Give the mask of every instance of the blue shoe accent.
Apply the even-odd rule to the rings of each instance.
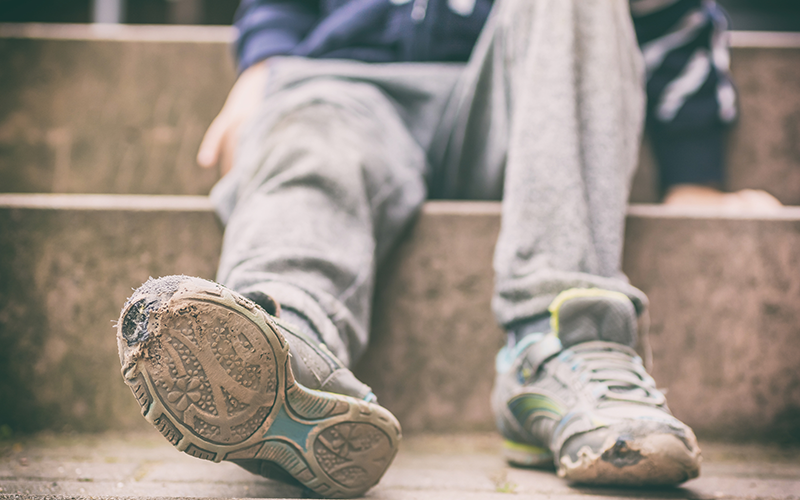
[[[282,406],[276,418],[264,435],[263,438],[276,437],[287,438],[296,443],[303,451],[307,451],[307,442],[309,433],[317,426],[314,424],[305,424],[292,419],[286,412],[285,407]]]
[[[504,346],[498,353],[496,357],[496,366],[495,366],[497,373],[507,373],[511,368],[515,360],[530,346],[539,342],[547,336],[547,333],[533,333],[529,334],[518,343],[512,347]]]

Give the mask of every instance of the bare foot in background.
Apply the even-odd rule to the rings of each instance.
[[[698,185],[683,184],[670,187],[664,199],[664,204],[674,206],[693,206],[718,207],[738,211],[765,211],[774,210],[783,206],[775,197],[763,190],[746,189],[730,193],[726,193],[711,187]]]

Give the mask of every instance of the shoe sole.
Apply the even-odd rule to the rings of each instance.
[[[673,434],[652,434],[637,439],[609,438],[601,448],[599,453],[586,446],[579,451],[577,460],[573,461],[567,456],[561,457],[557,473],[571,483],[590,485],[657,486],[677,485],[698,476],[701,462],[700,451],[696,444],[689,446],[682,440]]]
[[[400,426],[392,414],[378,405],[336,394],[310,390],[295,382],[290,366],[288,345],[276,326],[265,312],[249,300],[216,284],[188,277],[167,300],[153,294],[135,293],[123,310],[118,325],[118,340],[122,346],[137,328],[146,330],[144,340],[124,349],[122,376],[141,406],[143,416],[177,449],[195,457],[216,462],[224,460],[245,463],[259,460],[274,463],[314,493],[331,498],[359,496],[377,483],[394,458],[401,438]]]
[[[503,456],[507,463],[515,467],[530,468],[536,468],[553,467],[553,454],[547,449],[540,447],[517,442],[505,439],[503,442]]]

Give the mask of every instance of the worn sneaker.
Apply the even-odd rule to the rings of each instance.
[[[249,299],[210,281],[184,276],[174,276],[147,281],[125,304],[116,330],[123,376],[141,406],[143,415],[178,449],[195,457],[215,461],[229,460],[256,474],[303,485],[319,495],[335,498],[359,496],[377,483],[394,458],[401,438],[400,425],[390,412],[376,404],[369,388],[361,383],[325,348],[266,312]],[[294,371],[299,371],[308,387],[298,382]]]
[[[596,289],[573,289],[560,294],[550,307],[552,333],[528,336],[516,345],[502,349],[497,358],[497,375],[492,396],[492,404],[498,426],[504,438],[504,454],[509,463],[520,466],[542,466],[555,464],[558,475],[573,483],[628,485],[674,485],[698,476],[701,457],[695,436],[690,428],[671,415],[664,396],[657,388],[635,351],[637,317],[633,305],[625,295]]]

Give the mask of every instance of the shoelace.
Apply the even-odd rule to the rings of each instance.
[[[599,399],[613,401],[625,401],[657,406],[665,403],[665,397],[655,386],[655,381],[646,371],[641,360],[632,349],[605,342],[590,342],[574,346],[563,352],[565,362],[569,363],[573,371],[580,372],[579,377],[582,382],[592,387],[592,394]]]

